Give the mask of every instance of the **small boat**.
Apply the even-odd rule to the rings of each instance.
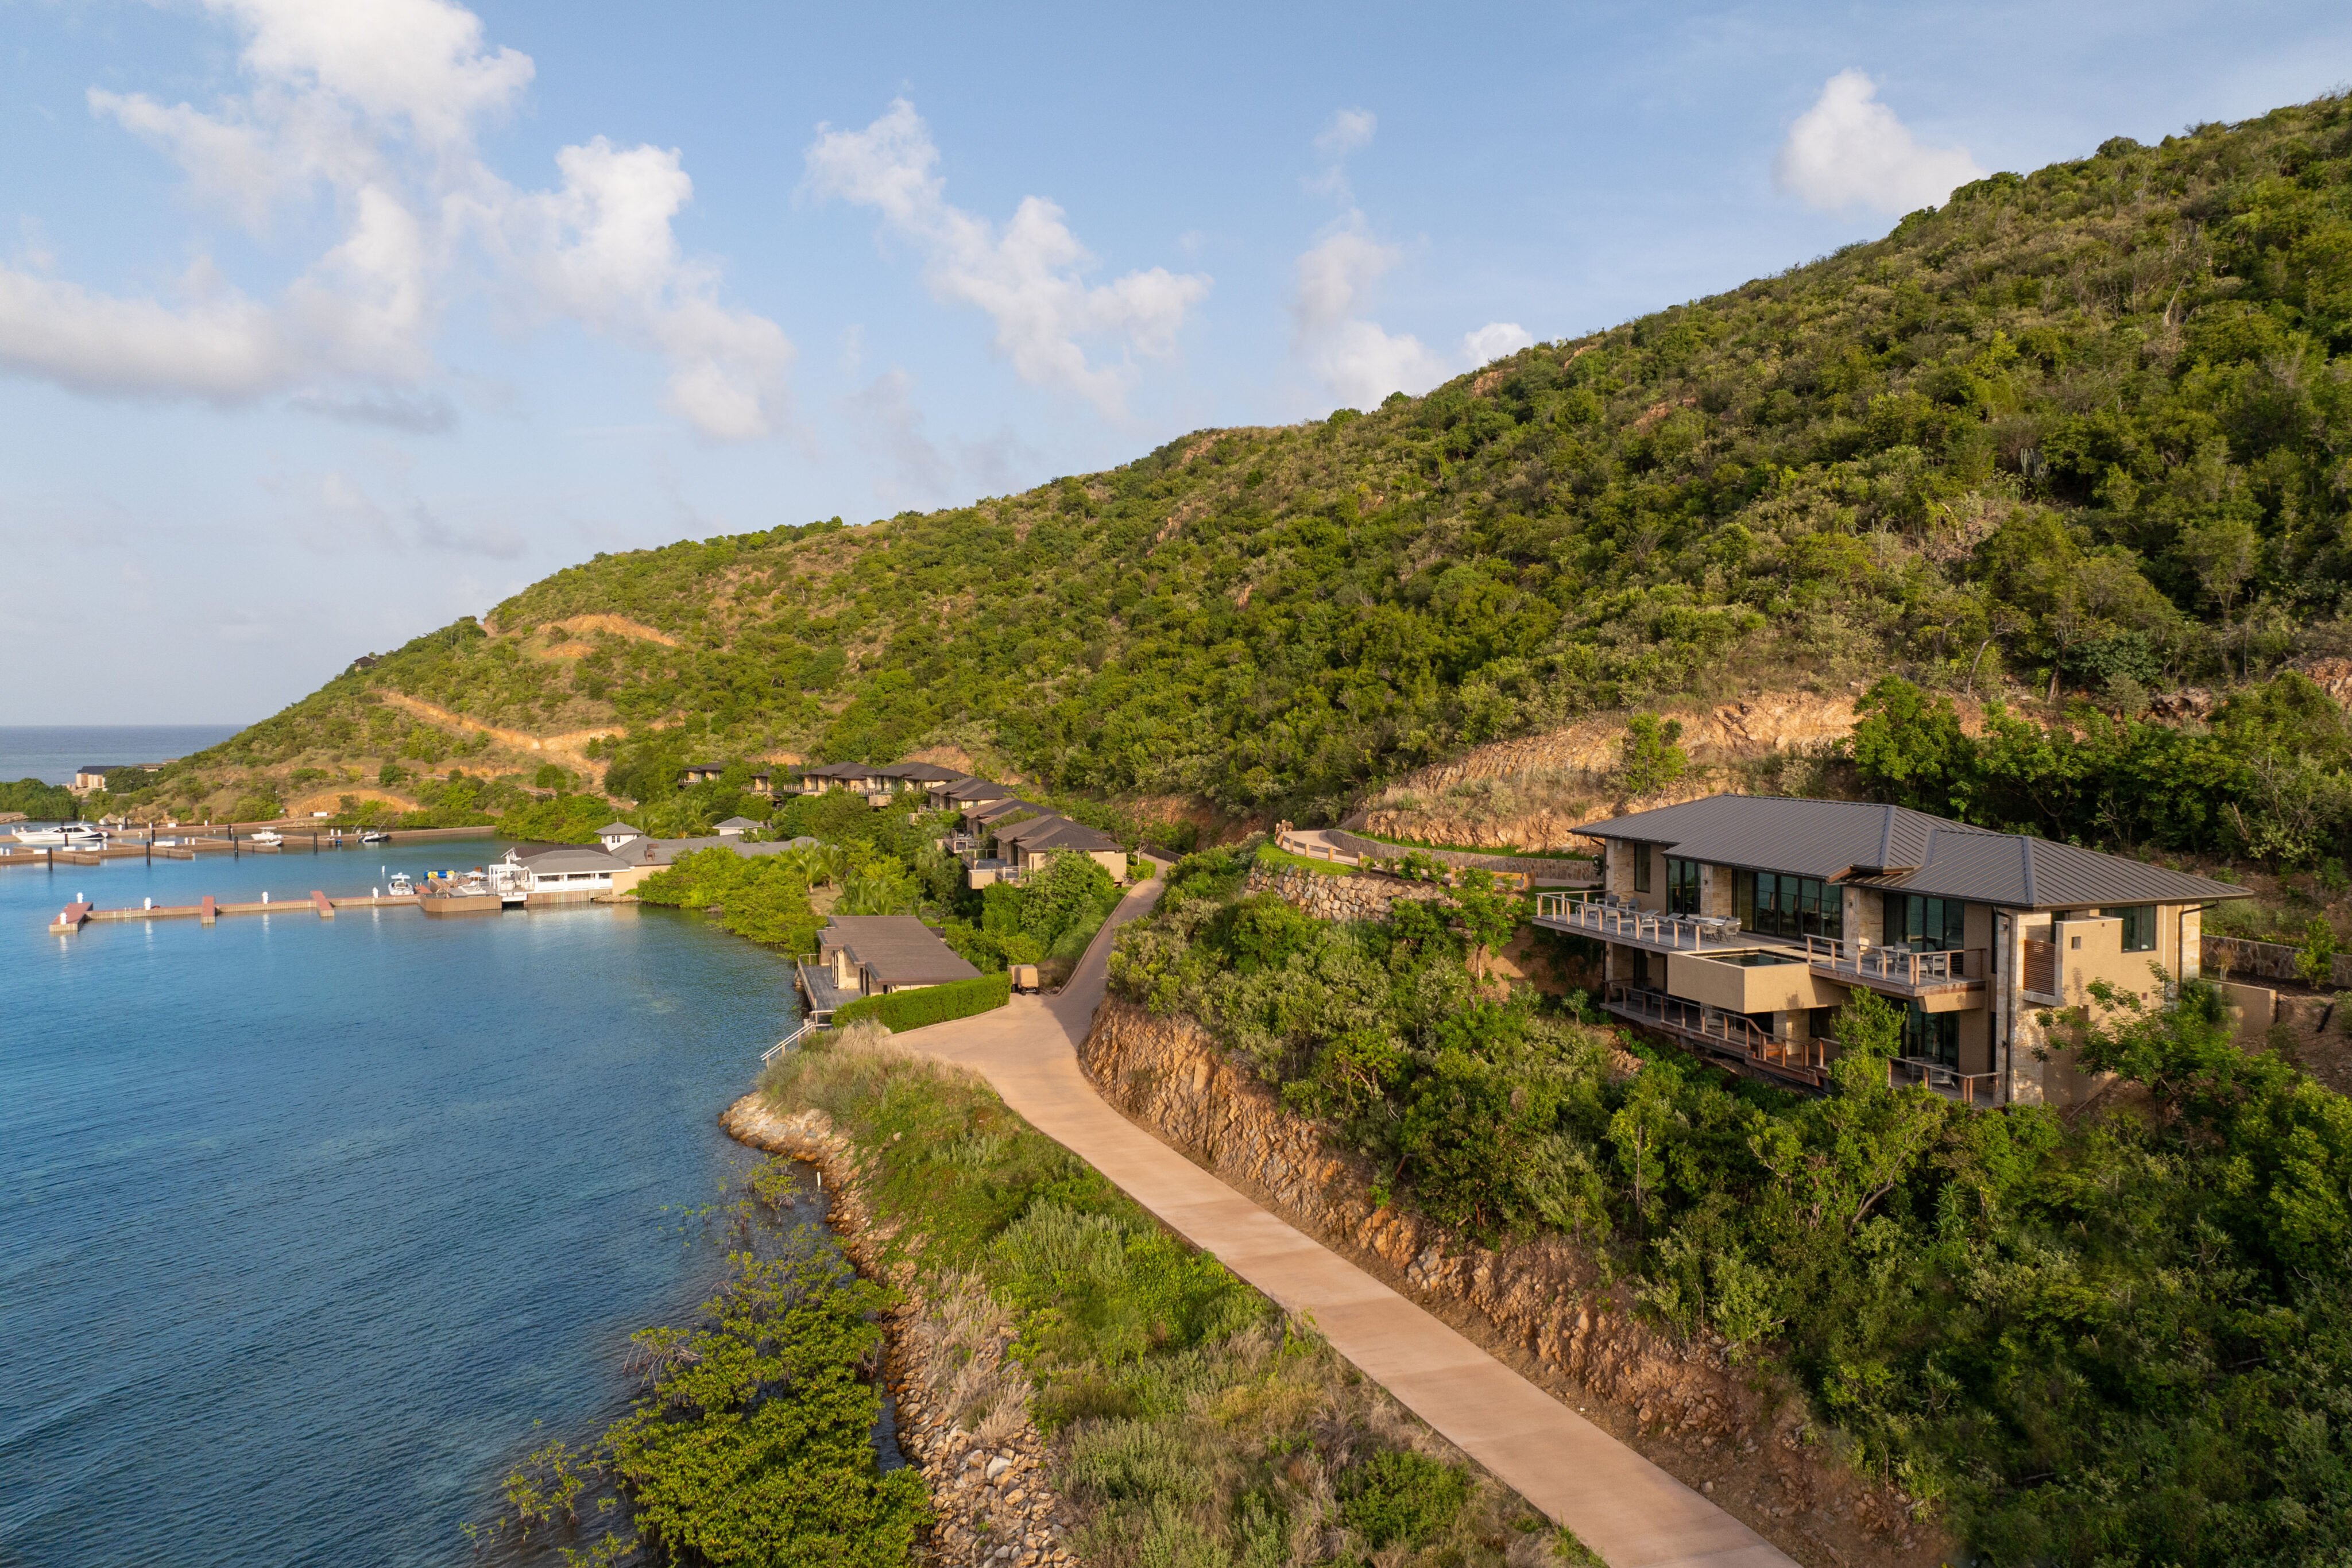
[[[364,844],[376,844],[389,842],[391,836],[387,831],[377,829],[371,829],[363,831],[360,836],[360,841]]]
[[[388,884],[388,894],[394,896],[409,896],[416,893],[414,882],[407,873],[391,873]]]
[[[274,846],[282,845],[284,841],[284,835],[273,830],[268,829],[260,829],[247,835],[247,842],[257,846]]]
[[[88,848],[103,848],[107,836],[96,828],[85,823],[75,822],[45,828],[21,828],[15,831],[13,836],[17,841],[27,845]]]

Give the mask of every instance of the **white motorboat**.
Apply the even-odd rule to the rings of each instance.
[[[96,828],[85,823],[74,822],[42,828],[19,828],[12,835],[18,842],[30,846],[93,848],[105,846],[106,835]]]
[[[388,884],[388,894],[394,896],[413,895],[415,891],[414,881],[407,873],[391,873]]]
[[[260,829],[247,835],[247,841],[257,846],[267,846],[282,845],[285,841],[283,834],[269,829]]]
[[[389,842],[391,835],[387,831],[377,829],[371,829],[363,831],[360,836],[360,841],[364,844],[376,844]]]

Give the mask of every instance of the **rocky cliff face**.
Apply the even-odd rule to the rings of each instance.
[[[1617,810],[1647,809],[1759,783],[1781,789],[1802,789],[1817,758],[1854,726],[1854,695],[1779,691],[1700,710],[1674,712],[1693,771],[1671,790],[1638,798],[1622,798],[1611,776],[1620,764],[1626,728],[1624,715],[1594,717],[1557,730],[1489,744],[1406,775],[1370,801],[1349,823],[1373,832],[1465,846],[1535,850],[1572,848],[1575,828]],[[1962,703],[1963,727],[1974,731],[1981,718],[1977,704]]]
[[[1837,1563],[1935,1562],[1942,1538],[1914,1520],[1907,1500],[1828,1461],[1800,1405],[1751,1369],[1738,1367],[1712,1337],[1685,1343],[1640,1321],[1622,1288],[1604,1283],[1591,1258],[1556,1236],[1491,1250],[1368,1196],[1375,1175],[1352,1155],[1329,1147],[1315,1125],[1285,1111],[1268,1088],[1223,1055],[1198,1025],[1113,999],[1105,1002],[1082,1049],[1082,1063],[1109,1102],[1317,1239],[1357,1261],[1746,1520],[1787,1548],[1827,1546]]]

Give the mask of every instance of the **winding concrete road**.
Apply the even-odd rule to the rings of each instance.
[[[1077,1051],[1103,995],[1112,932],[1153,907],[1164,884],[1156,879],[1129,892],[1063,991],[1051,999],[1017,997],[1003,1009],[900,1035],[898,1043],[981,1072],[1016,1113],[1084,1159],[1173,1228],[1292,1312],[1312,1322],[1337,1351],[1443,1435],[1616,1568],[1793,1568],[1791,1560],[1734,1518],[1556,1400],[1396,1291],[1298,1231],[1139,1128],[1102,1100],[1078,1065]]]

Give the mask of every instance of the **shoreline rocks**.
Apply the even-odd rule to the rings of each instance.
[[[894,1286],[901,1301],[885,1314],[887,1385],[894,1400],[899,1450],[925,1479],[935,1518],[921,1549],[922,1561],[944,1568],[1055,1568],[1079,1562],[1066,1544],[1078,1521],[1050,1484],[1045,1444],[1028,1414],[1028,1375],[1005,1356],[1016,1335],[1010,1316],[975,1276],[950,1277],[937,1295],[926,1291],[912,1262],[884,1263],[880,1248],[897,1234],[876,1225],[856,1149],[822,1111],[778,1112],[757,1091],[734,1102],[719,1118],[721,1127],[739,1143],[814,1165],[824,1181],[829,1220],[859,1272]]]

